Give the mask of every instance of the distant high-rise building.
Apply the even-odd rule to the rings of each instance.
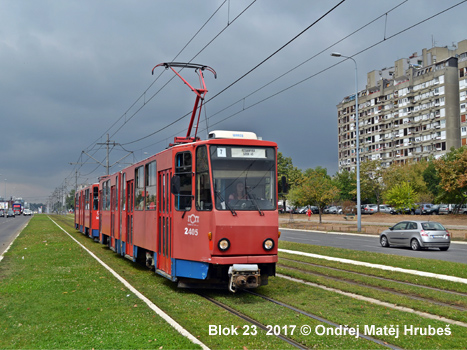
[[[467,89],[467,39],[452,47],[435,47],[423,50],[420,56],[416,53],[407,58],[396,60],[394,67],[368,72],[366,88],[358,92],[359,112],[359,129],[360,161],[380,160],[385,168],[394,163],[404,163],[410,161],[418,161],[432,157],[439,158],[453,147],[457,148],[467,144],[467,123],[466,119]],[[337,106],[338,114],[338,149],[339,171],[346,169],[352,172],[356,167],[356,136],[355,94],[344,98]]]

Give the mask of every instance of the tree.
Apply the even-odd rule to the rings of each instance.
[[[375,200],[379,210],[379,205],[382,204],[382,194],[384,190],[384,186],[383,177],[386,169],[382,166],[380,161],[366,161],[361,163],[360,172],[360,181],[361,197]]]
[[[66,207],[69,208],[75,209],[75,189],[71,190],[69,194],[67,195],[66,200]]]
[[[334,176],[333,180],[335,184],[338,188],[340,192],[340,197],[342,201],[356,201],[356,172],[351,172],[347,170],[343,170],[342,172],[338,173]]]
[[[384,198],[387,204],[391,205],[397,210],[403,210],[406,208],[414,208],[417,196],[414,190],[409,182],[405,181],[395,185],[390,189],[386,191]]]
[[[333,183],[330,177],[327,173],[326,169],[319,167],[315,169],[307,169],[301,183],[293,188],[289,193],[289,200],[296,205],[300,206],[311,205],[316,205],[319,209],[319,223],[323,222],[321,217],[324,206],[338,198],[339,194],[339,190]]]
[[[423,177],[423,173],[429,164],[425,160],[420,162],[413,162],[402,164],[392,164],[383,175],[383,179],[385,186],[385,191],[391,190],[395,186],[403,182],[408,182],[416,195],[415,202],[420,201],[422,199],[426,201],[432,201],[433,198],[428,189]]]
[[[467,201],[467,147],[464,146],[458,149],[451,148],[451,151],[438,160],[433,162],[441,180],[440,185],[446,192],[450,194],[451,198],[455,199],[454,203],[463,204]]]
[[[441,178],[440,177],[437,170],[436,169],[433,159],[431,159],[422,174],[424,180],[426,184],[427,190],[431,193],[434,198],[438,198],[442,193],[442,189],[440,185]]]
[[[287,192],[282,187],[282,182],[281,180],[282,176],[285,176],[287,180],[288,188],[292,188],[299,182],[302,177],[301,170],[294,166],[290,157],[284,157],[280,151],[277,155],[278,171],[278,181],[279,193],[283,193]]]

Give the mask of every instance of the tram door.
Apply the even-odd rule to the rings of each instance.
[[[126,232],[127,234],[125,248],[125,254],[133,258],[133,221],[134,199],[134,180],[127,181],[126,192]]]
[[[115,247],[115,225],[116,205],[115,207],[116,199],[116,187],[112,185],[111,190],[110,204],[111,216],[111,242],[109,242],[110,247]]]
[[[158,191],[159,199],[158,213],[157,244],[158,247],[157,252],[157,269],[161,270],[171,275],[171,261],[172,239],[172,220],[170,186],[171,170],[165,170],[163,171],[159,171],[159,187]]]

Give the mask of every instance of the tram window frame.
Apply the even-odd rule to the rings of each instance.
[[[193,196],[193,179],[192,164],[193,164],[191,151],[184,151],[176,154],[175,159],[175,172],[174,176],[178,177],[180,180],[180,191],[175,194],[175,201],[174,206],[177,211],[187,211],[191,210],[192,206]]]
[[[195,191],[195,206],[198,211],[211,211],[213,206],[212,201],[210,176],[208,154],[206,145],[201,145],[196,150],[196,168]]]
[[[94,187],[93,188],[93,210],[96,211],[99,209],[99,190],[97,186],[96,186]]]
[[[104,199],[103,207],[105,211],[111,210],[110,209],[110,180],[106,180],[104,183],[103,188],[103,201]]]
[[[144,210],[145,206],[144,185],[145,184],[144,179],[144,166],[140,166],[135,169],[135,183],[134,188],[135,186],[134,193],[135,191],[134,204],[134,210],[136,211],[140,211]]]
[[[85,210],[89,210],[89,197],[90,193],[89,188],[85,190]]]
[[[122,210],[126,211],[126,190],[127,186],[126,181],[126,173],[122,173],[122,177],[121,182],[122,180],[121,191],[121,206]]]
[[[146,183],[145,181],[146,189],[146,199],[145,210],[156,210],[157,202],[157,164],[155,160],[151,162],[146,164],[145,167],[145,175]]]

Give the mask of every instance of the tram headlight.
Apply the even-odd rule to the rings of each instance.
[[[220,240],[219,239],[218,246],[219,250],[224,251],[228,250],[230,246],[230,243],[228,239],[224,238]]]
[[[266,239],[263,243],[263,248],[268,251],[274,248],[274,241],[271,239]]]

